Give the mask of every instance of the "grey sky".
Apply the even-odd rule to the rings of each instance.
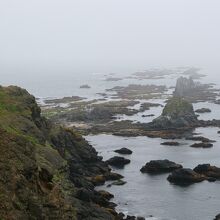
[[[86,71],[90,72],[99,71],[125,70],[146,68],[150,66],[190,65],[201,66],[218,66],[220,49],[220,0],[214,0],[0,0],[0,71],[4,73],[16,72],[20,73],[26,71],[30,73],[60,71]]]

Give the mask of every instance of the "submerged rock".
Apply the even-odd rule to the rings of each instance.
[[[169,175],[167,179],[169,182],[174,183],[178,185],[186,185],[194,183],[200,182],[206,179],[207,178],[203,175],[199,174],[191,169],[186,168],[182,168],[174,171]]]
[[[87,89],[91,88],[89,85],[85,84],[86,85],[81,85],[80,88]]]
[[[129,154],[127,155],[132,154],[132,151],[130,149],[123,147],[125,148],[122,148],[114,151],[117,153],[122,154]]]
[[[149,162],[139,170],[143,173],[161,173],[170,172],[174,170],[182,168],[182,165],[178,164],[177,164],[174,162],[167,160],[153,160]]]
[[[160,144],[162,145],[175,146],[179,146],[181,144],[178,142],[171,141],[169,142],[164,142]]]
[[[108,185],[108,187],[111,187],[113,185],[120,186],[126,184],[127,182],[122,180],[119,180],[115,181]]]
[[[123,157],[115,156],[106,161],[109,165],[114,166],[120,168],[125,166],[123,165],[129,164],[130,162],[130,160]]]

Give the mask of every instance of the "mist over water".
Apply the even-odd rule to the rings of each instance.
[[[134,0],[108,0],[104,1],[98,0],[85,0],[79,1],[73,0],[41,0],[37,1],[21,0],[9,0],[0,2],[0,25],[1,29],[0,44],[0,77],[1,83],[10,84],[28,85],[34,81],[39,85],[45,78],[53,81],[63,79],[76,79],[82,75],[89,75],[93,73],[108,73],[112,72],[123,73],[129,73],[154,67],[169,68],[176,66],[193,66],[201,68],[211,76],[218,77],[220,70],[219,66],[220,36],[219,28],[220,24],[220,2],[216,0],[209,1],[205,0]]]

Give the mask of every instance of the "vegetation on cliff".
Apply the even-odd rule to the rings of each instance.
[[[195,126],[198,122],[197,118],[194,111],[192,104],[185,100],[184,98],[180,97],[172,97],[167,103],[164,108],[162,114],[158,118],[154,119],[152,123],[150,123],[150,127],[163,129],[178,128],[182,128],[191,127]]]
[[[163,116],[167,116],[173,118],[177,118],[183,116],[187,114],[191,114],[192,116],[196,116],[195,115],[192,104],[187,101],[183,98],[178,97],[174,97],[169,100],[168,101],[166,105],[163,110],[162,115]]]
[[[0,150],[1,154],[0,161],[0,218],[5,220],[22,219],[22,220],[29,219],[78,219],[107,220],[115,219],[116,213],[111,207],[110,202],[100,193],[94,190],[94,184],[93,179],[97,176],[107,177],[110,173],[108,166],[97,156],[97,152],[76,132],[54,125],[40,115],[40,109],[36,103],[35,98],[29,94],[26,90],[13,86],[8,87],[0,87]]]

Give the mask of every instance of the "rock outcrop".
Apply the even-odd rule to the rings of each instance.
[[[219,91],[213,87],[213,84],[202,84],[198,82],[193,81],[193,78],[191,77],[187,78],[185,77],[181,77],[177,79],[177,81],[174,93],[172,94],[176,97],[182,97],[189,101],[190,102],[197,102],[212,101],[216,103],[216,99],[217,101]]]
[[[178,97],[182,97],[190,95],[190,93],[192,93],[196,87],[196,85],[192,78],[191,77],[187,78],[185,77],[181,77],[177,79],[176,85],[174,93],[174,96]]]
[[[176,163],[165,159],[166,160],[153,160],[147,163],[146,164],[146,165],[141,168],[140,171],[143,173],[150,173],[154,174],[161,173],[171,172],[177,169],[183,168],[182,167],[182,165]]]
[[[130,160],[123,157],[117,156],[115,156],[106,161],[107,163],[108,164],[115,167],[122,168],[127,164],[131,163],[130,162]]]
[[[197,183],[202,181],[206,179],[207,178],[203,175],[196,172],[191,169],[186,168],[182,168],[174,171],[168,176],[167,180],[172,183],[179,185],[188,185],[193,183]]]
[[[53,124],[41,116],[40,109],[36,103],[35,98],[25,90],[14,86],[8,87],[0,87],[0,149],[1,154],[0,161],[0,219],[8,220],[25,219],[49,219],[96,220],[112,220],[116,218],[117,214],[109,201],[111,196],[94,190],[95,186],[92,179],[97,176],[105,176],[111,179],[111,174],[109,167],[97,155],[96,150],[84,140],[81,135],[76,132]],[[112,177],[116,177],[113,173]]]
[[[220,168],[215,166],[211,166],[210,164],[202,164],[198,165],[198,166],[194,168],[194,171],[200,174],[204,175],[209,178],[211,178],[220,179]]]
[[[129,149],[124,147],[122,148],[114,151],[117,153],[121,154],[128,155],[132,154],[132,151]]]
[[[149,127],[161,130],[162,129],[167,129],[184,128],[188,127],[189,128],[195,126],[198,122],[197,117],[194,112],[192,104],[187,101],[183,98],[179,97],[172,97],[167,103],[164,108],[162,114],[162,115],[152,121],[152,123],[149,123]]]

